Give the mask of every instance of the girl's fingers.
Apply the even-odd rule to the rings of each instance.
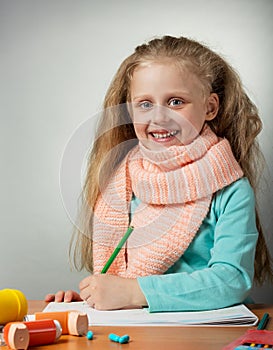
[[[69,302],[73,301],[74,297],[74,292],[71,290],[69,290],[65,292],[64,297],[64,302]]]
[[[85,278],[79,283],[79,287],[80,291],[81,291],[90,285],[91,280],[90,276]]]
[[[81,301],[83,300],[78,293],[72,290],[69,290],[65,292],[63,291],[59,291],[55,294],[47,294],[44,299],[44,301],[49,302],[55,301],[56,302],[63,302],[61,301],[68,302],[77,301]]]
[[[81,299],[86,301],[91,295],[89,290],[87,289],[89,288],[86,288],[80,292],[80,295]]]
[[[62,302],[64,299],[65,292],[63,291],[58,291],[55,295],[55,302]]]
[[[69,290],[65,292],[64,298],[64,302],[78,301],[82,301],[82,299],[79,294],[72,290]]]
[[[49,302],[56,300],[55,299],[55,294],[47,294],[44,299],[44,301]]]

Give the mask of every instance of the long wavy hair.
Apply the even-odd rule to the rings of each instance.
[[[197,76],[206,90],[219,96],[219,110],[217,116],[208,123],[213,131],[220,137],[225,138],[229,141],[235,157],[253,188],[256,191],[264,160],[257,141],[257,137],[263,126],[256,107],[247,95],[242,85],[241,79],[233,68],[218,54],[214,52],[205,45],[185,37],[177,37],[165,36],[153,39],[143,45],[136,47],[134,52],[122,62],[110,85],[105,97],[102,114],[97,129],[97,133],[89,159],[86,179],[82,196],[82,210],[79,218],[82,228],[75,231],[71,242],[70,253],[73,257],[75,267],[79,270],[84,268],[91,272],[93,268],[92,253],[92,214],[102,185],[101,181],[102,177],[105,184],[117,166],[128,152],[128,148],[123,150],[115,146],[129,140],[136,140],[136,134],[128,111],[125,104],[130,101],[130,89],[131,81],[134,71],[138,66],[151,62],[164,62],[168,61],[179,65]],[[259,235],[256,249],[255,264],[255,281],[261,284],[268,278],[272,278],[271,259],[266,244],[259,218],[258,212],[256,209],[256,219]],[[105,164],[104,159],[111,150],[111,161]]]

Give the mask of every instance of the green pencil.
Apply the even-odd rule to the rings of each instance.
[[[134,228],[133,226],[129,226],[125,234],[122,238],[113,252],[109,259],[106,263],[101,272],[101,274],[103,274],[107,272],[107,271],[110,267],[112,263],[116,257],[127,240],[132,232]]]
[[[262,318],[258,325],[257,329],[260,330],[264,330],[266,328],[266,324],[267,324],[269,318],[269,314],[267,313],[265,313]]]

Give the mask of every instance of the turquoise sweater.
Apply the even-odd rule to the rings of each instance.
[[[184,254],[164,275],[156,275],[137,278],[141,289],[146,298],[150,312],[197,310],[202,310],[220,308],[243,302],[251,290],[254,271],[254,261],[255,251],[258,234],[255,222],[255,200],[252,188],[245,177],[217,192],[213,198],[210,210],[194,239]]]

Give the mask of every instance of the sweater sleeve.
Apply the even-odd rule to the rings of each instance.
[[[147,300],[150,312],[201,310],[206,310],[220,308],[243,302],[251,290],[254,271],[255,248],[258,236],[255,219],[255,201],[253,192],[248,180],[244,178],[225,188],[216,195],[214,209],[215,213],[214,238],[213,245],[210,251],[210,259],[204,268],[190,272],[181,271],[169,274],[139,277],[138,282]]]

